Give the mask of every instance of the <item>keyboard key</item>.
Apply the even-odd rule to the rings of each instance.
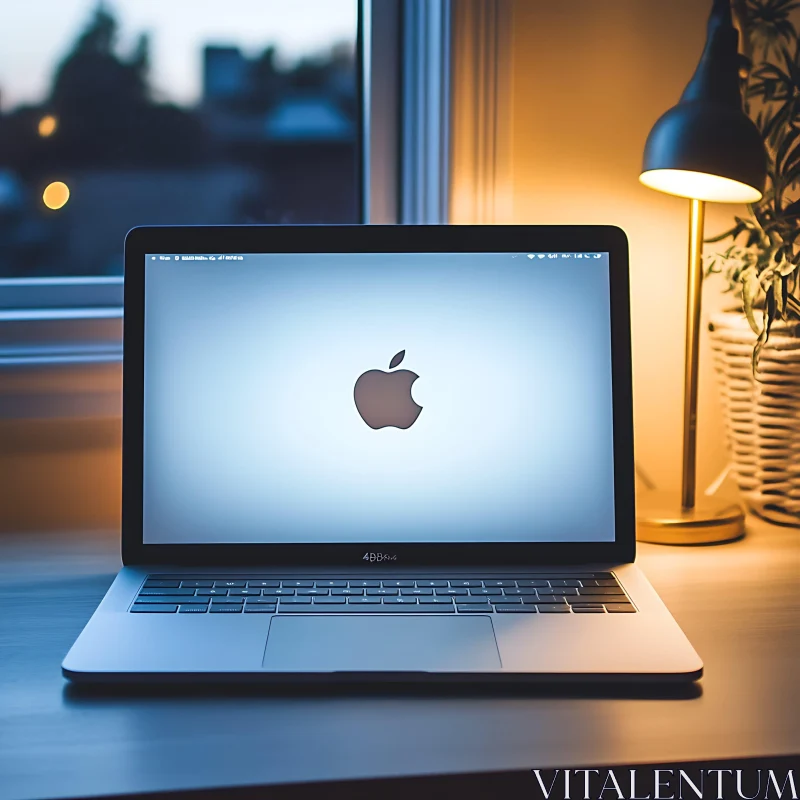
[[[585,604],[589,603],[596,604],[614,603],[619,602],[624,602],[626,598],[613,595],[581,595],[576,597],[570,596],[565,598],[570,605],[577,604]]]
[[[291,605],[296,605],[311,604],[313,598],[306,596],[298,596],[289,597],[281,596],[280,599],[280,607]]]
[[[232,579],[230,580],[217,580],[213,583],[215,588],[245,588],[247,582],[243,580],[236,580]]]
[[[581,587],[581,581],[572,579],[554,579],[549,582],[551,587]]]
[[[228,589],[216,588],[210,589],[198,589],[196,592],[196,596],[200,597],[203,596],[228,596]]]
[[[617,580],[612,579],[600,579],[602,580],[597,580],[585,582],[584,586],[588,585],[605,586],[618,586]]]
[[[417,604],[417,599],[414,597],[386,597],[383,601],[384,605],[403,604]]]
[[[208,605],[188,604],[181,604],[179,607],[179,613],[206,613],[208,609]]]
[[[195,589],[200,588],[209,588],[213,587],[213,580],[183,580],[181,583],[181,588],[191,588]]]
[[[351,597],[346,598],[348,603],[352,605],[380,605],[382,602],[381,597],[363,596]]]
[[[472,596],[502,596],[503,592],[501,588],[471,588],[468,593]]]
[[[164,604],[157,605],[155,604],[143,604],[135,603],[131,608],[131,612],[136,613],[176,613],[178,606],[173,604],[172,605]]]
[[[606,610],[610,613],[635,613],[636,610],[632,604],[628,603],[606,603],[605,606]]]
[[[538,604],[535,606],[539,613],[570,613],[570,607],[565,604]]]
[[[540,580],[518,579],[517,582],[518,587],[535,587],[548,588],[550,583],[546,580]]]
[[[232,597],[235,596],[261,596],[261,589],[253,589],[247,588],[245,589],[230,589],[228,594]]]
[[[399,594],[399,590],[395,588],[370,588],[365,591],[368,596],[395,596]]]
[[[483,586],[482,581],[478,580],[449,580],[450,587],[455,588],[479,588]]]
[[[573,613],[605,613],[602,606],[572,606]]]
[[[144,583],[144,588],[178,588],[181,582],[177,580],[169,580],[149,579]]]
[[[412,580],[386,580],[382,581],[382,588],[412,588],[415,586],[415,582]]]
[[[516,605],[512,604],[498,604],[494,606],[495,611],[499,613],[536,613],[536,605],[526,605],[520,604]]]
[[[580,589],[580,594],[585,595],[624,595],[623,589],[618,586],[607,586],[597,587],[587,586]]]
[[[483,597],[474,597],[470,596],[462,597],[460,596],[455,598],[456,604],[461,605],[467,605],[471,604],[482,605],[488,605],[489,601],[489,598]],[[446,600],[450,600],[447,598],[440,598]]]
[[[416,586],[420,588],[447,588],[449,583],[445,580],[429,580],[416,580]]]
[[[209,613],[242,613],[243,606],[235,604],[222,604],[220,605],[212,605],[209,610]]]
[[[153,597],[143,596],[139,595],[136,599],[136,604],[178,604],[186,601],[186,596],[157,596]],[[207,602],[207,599],[201,598],[197,598],[198,602]]]
[[[244,607],[244,613],[276,613],[276,605],[264,605],[246,604]]]
[[[315,588],[346,588],[348,584],[346,580],[315,580]]]
[[[241,606],[246,598],[242,597],[213,597],[210,598],[212,606],[223,605],[236,605]]]
[[[330,594],[334,596],[363,596],[365,590],[362,588],[335,588],[330,590]]]
[[[154,596],[193,596],[195,593],[195,589],[189,588],[144,588],[140,591],[139,596]]]
[[[487,603],[483,604],[460,604],[456,606],[459,613],[493,613],[494,607]]]
[[[247,582],[248,588],[280,588],[280,580],[252,580]]]
[[[248,597],[245,601],[245,605],[255,606],[253,605],[275,606],[277,602],[277,598],[271,597]]]
[[[516,588],[517,585],[515,580],[503,580],[493,579],[491,580],[484,580],[483,583],[484,587],[490,588],[503,587],[512,588]]]
[[[360,580],[349,580],[348,584],[350,588],[380,588],[380,581],[374,580]]]
[[[449,588],[447,589],[435,589],[434,591],[436,596],[465,596],[469,593],[466,588]]]
[[[564,596],[558,595],[538,595],[537,598],[522,597],[523,603],[527,604],[533,602],[537,604],[544,603],[551,604],[566,605],[566,600]]]
[[[339,596],[325,596],[323,597],[314,597],[312,602],[316,605],[327,605],[346,604],[346,598]]]
[[[412,589],[404,588],[400,590],[400,596],[428,596],[433,595],[433,588],[416,588]]]
[[[299,596],[329,596],[329,590],[325,588],[313,588],[311,589],[297,589],[295,593]]]
[[[275,597],[280,596],[292,596],[295,594],[295,590],[290,588],[283,588],[279,589],[266,589],[262,590],[262,595]]]
[[[493,596],[487,598],[490,603],[495,604],[521,604],[521,597],[509,597],[503,596],[497,597]]]
[[[579,591],[578,589],[569,587],[553,587],[549,588],[538,588],[537,592],[540,596],[549,595],[572,596],[577,595]]]
[[[293,580],[281,580],[282,588],[313,588],[315,581],[309,580],[291,579]]]
[[[418,602],[421,604],[448,605],[453,605],[453,598],[448,597],[424,596],[419,598]],[[469,598],[456,598],[456,601],[464,600]]]
[[[532,588],[504,588],[502,591],[504,596],[536,596],[536,590]]]

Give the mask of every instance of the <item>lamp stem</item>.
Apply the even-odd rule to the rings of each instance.
[[[701,298],[703,272],[702,263],[705,207],[705,201],[691,199],[688,272],[688,293],[686,323],[683,444],[681,504],[684,509],[692,509],[695,505],[696,471],[696,436]]]

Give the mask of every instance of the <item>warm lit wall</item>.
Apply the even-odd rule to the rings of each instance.
[[[643,188],[637,181],[644,142],[654,121],[675,102],[692,74],[703,46],[711,0],[572,0],[512,0],[512,219],[518,223],[599,223],[620,225],[630,239],[633,318],[634,386],[637,462],[660,488],[677,488],[680,478],[682,391],[688,216],[688,202]],[[706,486],[726,463],[725,446],[708,343],[704,338],[701,355],[698,446],[700,487]],[[718,205],[707,210],[707,233],[723,230],[736,209]],[[704,289],[704,317],[724,304],[720,283],[709,281]]]
[[[120,364],[97,364],[93,365],[61,365],[15,368],[4,365],[0,370],[0,533],[25,530],[119,529],[120,519],[121,483],[121,422],[119,416],[121,373]]]
[[[120,522],[121,479],[120,421],[111,419],[0,420],[0,534],[8,531],[97,529],[118,530]]]

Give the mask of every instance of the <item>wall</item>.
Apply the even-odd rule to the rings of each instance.
[[[113,531],[119,529],[121,494],[121,426],[120,422],[121,369],[119,364],[56,365],[16,366],[0,363],[0,534],[8,531],[98,529]],[[106,327],[120,338],[119,321]]]
[[[121,466],[120,421],[108,419],[31,419],[27,420],[0,420],[0,522],[0,532],[91,529],[114,531],[119,529],[121,501]]]
[[[638,183],[643,146],[653,122],[676,102],[693,72],[703,47],[710,0],[571,0],[567,3],[547,0],[508,0],[513,18],[511,128],[513,223],[603,223],[621,225],[630,238],[634,365],[634,397],[637,463],[661,489],[678,488],[680,480],[684,330],[685,321],[688,202],[646,189]],[[726,464],[725,444],[708,342],[704,334],[701,352],[698,449],[698,485],[704,489]],[[707,236],[725,229],[739,207],[708,206],[706,226]],[[704,318],[731,299],[721,294],[722,282],[712,278],[704,289]]]

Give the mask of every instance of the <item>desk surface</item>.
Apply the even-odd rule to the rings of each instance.
[[[60,662],[111,582],[119,564],[115,535],[65,534],[0,536],[0,798],[59,797],[379,777],[725,758],[800,754],[800,720],[797,713],[797,669],[800,653],[800,532],[752,521],[746,539],[725,546],[688,548],[641,545],[639,562],[706,663],[705,679],[689,690],[508,690],[300,691],[252,690],[87,692],[70,686],[60,676]]]

